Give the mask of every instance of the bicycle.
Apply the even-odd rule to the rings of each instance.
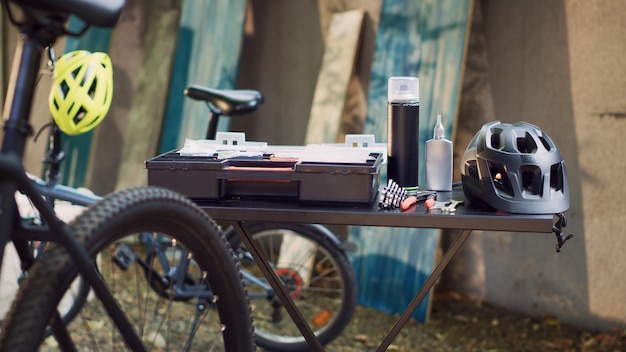
[[[255,349],[250,309],[237,261],[214,221],[193,202],[176,192],[156,187],[136,187],[113,193],[96,202],[69,224],[60,220],[25,171],[22,162],[26,142],[31,130],[29,117],[42,50],[64,35],[79,35],[90,26],[113,27],[120,15],[125,1],[64,0],[55,2],[32,0],[2,0],[2,5],[12,23],[20,28],[20,36],[3,115],[5,120],[0,162],[0,249],[11,241],[29,275],[23,282],[0,331],[0,351],[34,351],[42,345],[46,329],[51,327],[56,346],[68,351],[91,348],[103,342],[112,350],[128,349],[138,351],[174,348],[184,350],[199,349],[246,351]],[[118,248],[118,239],[156,261],[156,256],[150,254],[156,245],[167,246],[166,261],[159,263],[167,272],[156,271],[153,261],[140,263],[139,270],[123,271],[105,261],[100,269],[93,263],[99,253],[105,258]],[[56,306],[79,273],[88,282],[97,298],[85,303],[80,311],[85,314],[66,325],[62,323]],[[14,195],[18,191],[26,195],[37,209],[44,222],[35,226],[20,218]],[[85,29],[76,33],[68,33],[64,26],[70,14],[85,21]],[[53,243],[36,261],[30,244],[37,241],[45,241]],[[171,262],[188,267],[185,276],[181,276]],[[193,294],[182,298],[174,294],[182,288]],[[202,291],[193,287],[212,289]]]

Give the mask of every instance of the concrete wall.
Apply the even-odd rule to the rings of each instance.
[[[626,181],[626,160],[623,154],[626,149],[626,52],[626,24],[622,18],[626,10],[626,3],[618,0],[604,2],[567,1],[566,8],[570,61],[571,85],[576,132],[575,136],[578,144],[578,158],[582,188],[582,213],[584,217],[585,247],[587,254],[587,267],[589,290],[589,308],[592,315],[618,320],[622,325],[626,325],[626,303],[623,298],[626,291],[626,282],[623,278],[626,259],[622,251],[626,246],[626,216],[623,210],[626,205],[626,193],[622,186]]]
[[[554,139],[566,161],[571,194],[571,208],[566,214],[568,221],[565,231],[576,236],[566,243],[561,253],[555,252],[553,235],[496,233],[474,233],[464,251],[455,264],[452,277],[457,279],[452,285],[499,305],[533,314],[552,314],[562,321],[593,328],[606,329],[615,326],[626,326],[626,303],[623,299],[626,283],[622,278],[626,259],[620,252],[626,245],[623,207],[626,203],[623,185],[625,180],[626,162],[622,154],[626,147],[623,136],[626,132],[626,41],[626,25],[621,17],[626,11],[626,2],[618,0],[600,1],[488,0],[481,2],[489,67],[488,74],[495,117],[505,122],[526,121],[539,125]]]

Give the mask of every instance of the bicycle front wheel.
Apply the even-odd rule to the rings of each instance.
[[[96,203],[69,225],[70,229],[85,245],[91,256],[102,255],[100,272],[111,293],[131,322],[147,350],[206,351],[254,351],[253,329],[247,297],[235,257],[215,223],[192,202],[177,193],[154,187],[142,187],[118,192]],[[55,350],[59,347],[53,337],[43,340],[46,327],[56,310],[57,305],[79,272],[64,248],[57,246],[45,252],[43,257],[36,262],[22,286],[3,326],[0,336],[0,351],[35,351],[41,344],[41,350]],[[126,349],[123,339],[99,300],[95,298],[85,304],[76,318],[66,326],[76,350],[120,351]]]

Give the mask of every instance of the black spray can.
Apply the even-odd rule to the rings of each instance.
[[[388,155],[387,178],[392,179],[402,187],[418,186],[419,142],[419,81],[417,77],[391,77],[388,81]]]

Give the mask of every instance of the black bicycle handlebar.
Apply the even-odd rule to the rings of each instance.
[[[9,0],[18,5],[27,7],[51,13],[70,14],[74,15],[78,17],[89,25],[104,27],[113,27],[117,22],[121,14],[123,8],[125,4],[125,0]]]

